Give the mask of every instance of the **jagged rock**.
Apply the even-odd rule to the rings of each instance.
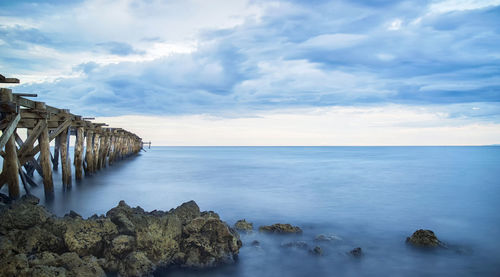
[[[248,222],[244,219],[240,220],[239,220],[235,223],[234,228],[239,231],[241,231],[248,232],[253,230],[253,224],[249,222]]]
[[[108,219],[84,220],[77,218],[73,220],[67,220],[66,225],[66,230],[63,236],[65,244],[67,245],[69,251],[74,252],[81,256],[93,255],[98,256],[102,255],[105,246],[112,238],[118,234],[117,227]]]
[[[73,210],[69,210],[71,211],[67,214],[65,216],[72,218],[82,218],[82,216],[74,211]]]
[[[28,259],[26,254],[19,254],[15,255],[8,256],[0,260],[0,276],[11,277],[25,276],[29,276],[29,268]]]
[[[314,248],[310,250],[310,253],[317,256],[321,256],[323,255],[323,251],[321,247],[317,246],[314,247]]]
[[[348,254],[354,257],[361,257],[363,254],[362,249],[359,247],[357,247],[350,251],[349,252]]]
[[[122,257],[131,252],[135,247],[135,237],[126,235],[119,235],[112,240],[111,245],[111,250],[110,248],[111,254],[112,254],[118,257]]]
[[[319,234],[321,235],[317,235],[314,239],[314,241],[318,242],[322,242],[339,241],[343,239],[337,236],[338,235],[330,234]]]
[[[31,272],[31,276],[44,277],[51,277],[55,276],[59,277],[74,276],[79,276],[77,275],[70,275],[65,268],[61,267],[48,266],[44,265],[38,265],[33,267],[30,271]]]
[[[179,250],[179,242],[182,231],[182,226],[180,221],[176,215],[167,215],[162,217],[144,217],[140,220],[132,219],[136,227],[136,233],[137,249],[143,251],[152,262],[163,264],[167,264],[171,262],[174,256]]]
[[[183,224],[185,224],[189,221],[201,216],[200,210],[197,204],[192,200],[191,201],[184,203],[180,206],[172,210],[171,209],[171,213],[175,215],[180,219]]]
[[[308,247],[308,246],[307,242],[303,241],[292,241],[294,242],[290,242],[281,244],[282,247],[292,248],[307,249]]]
[[[144,276],[148,275],[154,271],[155,267],[154,265],[147,257],[144,252],[132,252],[125,258],[124,262],[120,265],[119,272],[121,276]]]
[[[44,223],[50,215],[47,210],[43,207],[38,205],[39,199],[33,196],[24,196],[16,201],[15,201],[7,208],[2,209],[2,213],[0,213],[0,233],[6,233],[6,230],[13,229],[27,229],[36,225]]]
[[[302,231],[300,227],[289,225],[291,224],[282,224],[278,223],[273,225],[265,226],[260,226],[259,229],[260,232],[271,233],[281,233],[279,234],[290,233],[288,234],[294,233],[298,234],[302,233]]]
[[[45,229],[38,226],[35,226],[26,230],[19,230],[15,229],[8,232],[7,235],[14,244],[19,251],[25,253],[37,253],[45,251],[49,251],[57,253],[61,253],[65,251],[65,245],[63,239],[55,235],[51,232]]]
[[[409,243],[414,246],[423,247],[436,247],[442,245],[442,244],[435,235],[433,231],[429,230],[427,230],[419,229],[412,234],[412,236],[407,238],[405,242]]]
[[[200,216],[206,218],[212,217],[213,218],[220,219],[219,215],[216,213],[212,211],[204,211],[200,213]]]
[[[232,262],[238,253],[241,245],[238,234],[221,220],[217,214],[211,211],[201,212],[193,200],[167,212],[159,211],[148,213],[139,207],[131,208],[123,200],[105,215],[84,219],[74,212],[62,218],[53,217],[42,207],[36,205],[38,199],[31,197],[23,197],[0,210],[0,276],[105,276],[104,270],[116,273],[123,277],[150,275],[156,267],[177,264],[182,266],[201,267],[213,266],[223,263]]]
[[[128,217],[134,213],[134,210],[130,207],[123,200],[119,202],[118,206],[112,209],[106,213],[106,216],[110,218],[113,223],[117,225],[120,234],[131,235],[135,235],[135,228],[134,224],[130,221]]]
[[[199,217],[192,220],[188,224],[184,226],[182,233],[183,238],[181,245],[181,251],[186,254],[182,257],[178,257],[186,266],[195,267],[211,267],[225,263],[232,263],[237,255],[242,244],[237,233],[223,222],[215,218],[209,217],[210,218]]]

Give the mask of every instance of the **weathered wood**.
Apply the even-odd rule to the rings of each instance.
[[[18,151],[18,156],[22,158],[24,156],[27,154],[31,156],[30,153],[33,147],[34,142],[36,141],[43,129],[47,128],[47,122],[42,120],[40,120],[38,124],[36,126],[31,132],[31,133],[20,147]]]
[[[18,83],[20,82],[19,79],[15,78],[7,78],[0,74],[0,83]]]
[[[17,128],[17,125],[21,118],[20,114],[18,114],[14,116],[14,117],[9,123],[5,130],[4,130],[0,139],[0,149],[3,149],[5,146],[8,140]]]
[[[44,128],[40,134],[38,140],[40,148],[40,163],[42,168],[43,174],[43,178],[44,190],[46,194],[54,191],[53,183],[52,170],[51,171],[50,146],[48,128]]]
[[[13,198],[18,198],[20,195],[18,172],[19,170],[15,139],[12,134],[5,146],[6,157],[5,155],[3,166],[3,172],[5,172],[6,183],[8,184],[9,192],[9,196]]]
[[[29,195],[30,193],[30,191],[27,185],[27,181],[25,173],[23,172],[21,167],[19,167],[19,175],[20,175],[23,186],[26,193],[27,194]]]
[[[98,170],[99,154],[99,141],[100,135],[99,133],[95,133],[94,137],[93,148],[94,161],[93,166],[93,172],[97,171]]]
[[[84,168],[86,176],[93,173],[94,158],[93,157],[93,142],[94,134],[92,130],[87,130],[86,137],[86,152],[85,157],[86,165]]]
[[[109,154],[108,162],[110,166],[113,164],[114,160],[114,153],[115,153],[114,149],[116,142],[116,137],[112,134],[110,138]]]
[[[84,131],[84,127],[80,127],[76,129],[76,138],[74,154],[75,175],[75,179],[79,180],[83,178],[83,170],[82,166],[83,162],[83,151]]]
[[[21,148],[26,148],[27,143],[28,144],[32,144],[34,143],[27,140],[29,142],[24,142],[16,132],[12,135],[14,135],[16,141],[19,146],[19,149],[17,150],[18,160],[20,161],[20,166],[24,166],[27,172],[32,172],[36,170],[43,178],[43,175],[42,170],[34,156],[27,156],[23,157],[23,155],[21,152]],[[22,161],[24,162],[22,164],[21,161]]]
[[[69,156],[69,126],[67,129],[63,130],[59,136],[60,138],[60,151],[61,155],[62,175],[62,184],[67,188],[71,187],[71,160]]]
[[[54,151],[52,162],[53,166],[53,170],[56,171],[58,170],[59,160],[59,155],[61,144],[61,138],[58,136],[55,138]],[[49,141],[51,141],[51,136],[49,133]]]

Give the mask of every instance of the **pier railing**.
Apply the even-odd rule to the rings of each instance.
[[[20,180],[25,190],[29,194],[29,186],[38,186],[33,177],[35,170],[42,178],[46,195],[52,194],[54,190],[54,184],[52,176],[52,170],[57,170],[60,158],[62,173],[62,183],[65,188],[71,187],[72,181],[71,159],[69,151],[70,136],[76,136],[74,151],[75,180],[80,180],[85,175],[90,175],[120,159],[136,154],[142,149],[143,145],[142,139],[136,135],[121,128],[106,128],[107,124],[90,122],[91,118],[84,118],[79,115],[72,114],[69,110],[56,108],[41,102],[33,101],[25,97],[36,97],[36,94],[17,94],[6,88],[0,88],[0,129],[2,133],[0,140],[0,154],[3,159],[3,167],[0,176],[0,189],[7,183],[10,198],[16,198],[20,196]],[[0,74],[0,83],[19,83],[18,79],[5,77]],[[27,129],[27,138],[23,141],[16,131],[21,128]],[[50,143],[55,140],[53,155],[50,149]]]

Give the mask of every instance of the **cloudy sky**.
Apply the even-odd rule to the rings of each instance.
[[[475,145],[500,143],[500,0],[328,1],[161,0],[96,0],[62,1],[0,0],[0,74],[21,79],[22,84],[13,86],[14,92],[38,93],[38,100],[86,116],[96,116],[98,121],[130,130],[156,145]]]

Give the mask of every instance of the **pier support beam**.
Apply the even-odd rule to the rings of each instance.
[[[83,162],[83,153],[84,129],[83,127],[80,127],[76,128],[76,138],[74,154],[75,176],[76,180],[79,180],[83,178],[83,170],[82,166]]]
[[[53,165],[53,169],[54,171],[58,171],[59,157],[60,147],[61,141],[60,136],[57,136],[55,139],[54,149],[54,153],[52,161]]]
[[[95,172],[98,170],[99,154],[99,144],[100,134],[96,132],[94,136],[93,147],[93,158],[94,156],[93,165],[93,172]]]
[[[93,157],[93,144],[94,134],[92,130],[87,130],[86,137],[86,154],[85,156],[86,166],[84,167],[86,176],[87,175],[89,175],[93,173],[94,158]]]
[[[60,143],[61,163],[62,167],[62,181],[63,185],[67,188],[71,187],[72,182],[71,177],[71,160],[69,154],[69,143],[70,131],[70,127],[66,127],[61,133],[58,137],[59,137]],[[69,113],[67,112],[65,111],[65,113]]]
[[[8,186],[9,192],[9,196],[12,198],[17,198],[20,196],[19,177],[18,178],[19,170],[19,162],[17,156],[17,150],[14,135],[11,135],[7,142],[5,146],[5,154],[3,166],[3,172],[5,172],[6,182]]]

